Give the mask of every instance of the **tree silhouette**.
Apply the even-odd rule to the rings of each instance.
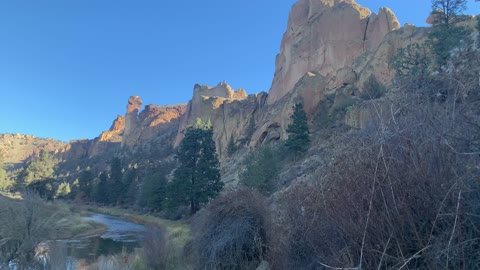
[[[205,123],[197,118],[197,123],[193,126],[188,127],[184,132],[185,136],[180,145],[177,152],[177,159],[181,165],[175,170],[173,179],[168,188],[168,196],[170,203],[170,207],[175,207],[181,205],[190,205],[190,212],[192,215],[200,209],[201,205],[206,203],[212,198],[217,196],[222,189],[224,185],[220,178],[219,163],[216,152],[215,143],[213,140],[213,130],[209,122]]]
[[[293,106],[293,113],[291,117],[292,123],[287,127],[288,138],[285,145],[291,151],[295,154],[295,158],[299,154],[307,151],[310,143],[309,132],[306,114],[303,107],[303,103],[298,103]]]

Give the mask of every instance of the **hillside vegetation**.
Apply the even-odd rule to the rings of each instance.
[[[265,118],[258,130],[236,140],[233,133],[223,138],[228,154],[217,153],[215,126],[199,117],[196,124],[188,125],[190,118],[180,123],[186,128],[177,134],[169,133],[150,147],[124,148],[119,152],[74,160],[58,160],[52,155],[43,152],[26,163],[16,176],[10,176],[6,190],[37,193],[47,200],[69,200],[81,204],[126,208],[136,213],[106,207],[101,210],[151,225],[144,246],[137,254],[122,254],[123,261],[117,257],[102,258],[90,269],[100,269],[109,263],[119,269],[286,269],[480,269],[480,20],[462,15],[466,2],[461,0],[434,0],[430,28],[412,32],[423,36],[394,51],[385,74],[395,74],[389,81],[371,72],[357,83],[344,83],[313,106],[308,91],[326,83],[320,73],[310,72],[293,87],[299,92],[273,97],[277,103],[266,105]],[[9,234],[0,224],[0,248],[8,248]],[[243,123],[250,130],[260,118],[253,117]],[[392,36],[406,34],[412,26],[392,31]],[[20,240],[14,246],[33,245],[37,242]],[[205,102],[219,99],[203,96],[197,99]],[[246,95],[231,103],[240,106]],[[197,93],[212,89],[198,86]],[[300,1],[300,7],[308,1]],[[288,118],[277,120],[287,114]]]

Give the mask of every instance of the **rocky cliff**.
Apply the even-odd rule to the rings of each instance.
[[[183,138],[183,130],[188,126],[194,124],[197,118],[211,122],[214,129],[214,139],[216,143],[218,155],[222,158],[226,158],[226,151],[229,141],[232,140],[238,145],[248,142],[253,133],[256,121],[258,121],[259,113],[265,102],[267,94],[263,93],[252,95],[247,95],[244,89],[233,90],[225,81],[214,87],[203,85],[195,85],[194,87],[192,100],[188,103],[186,112],[182,118],[175,141],[175,147],[179,144]]]
[[[185,112],[187,105],[183,104],[168,106],[146,105],[144,109],[140,111],[142,107],[142,99],[138,96],[133,96],[128,99],[126,112],[125,116],[119,115],[113,122],[109,130],[102,132],[99,137],[90,140],[86,139],[82,140],[74,140],[56,151],[59,158],[65,160],[88,158],[104,154],[113,153],[117,153],[124,150],[133,150],[138,147],[142,148],[146,145],[153,144],[159,142],[172,144],[180,122],[180,118]],[[171,137],[170,141],[167,137]]]
[[[303,102],[310,123],[323,118],[328,118],[330,114],[338,108],[359,101],[358,95],[363,91],[363,86],[372,74],[382,83],[388,85],[395,74],[389,67],[389,63],[397,50],[415,42],[420,42],[426,38],[428,29],[408,25],[401,27],[393,12],[387,8],[382,8],[375,14],[351,0],[299,0],[292,8],[289,17],[287,29],[281,43],[280,52],[276,57],[274,78],[257,129],[253,137],[251,146],[263,144],[266,139],[285,139],[287,135],[285,131],[290,122],[291,108],[295,102]]]
[[[272,104],[279,100],[294,89],[295,84],[308,72],[317,72],[325,78],[330,88],[341,86],[345,78],[346,70],[352,70],[358,74],[361,70],[361,66],[355,68],[354,64],[360,56],[367,56],[375,52],[389,32],[399,29],[400,25],[392,11],[387,8],[380,9],[377,15],[366,8],[360,6],[352,0],[300,0],[293,7],[290,13],[287,29],[282,40],[279,54],[277,55],[275,73],[268,99],[268,104]]]
[[[359,5],[353,0],[299,0],[292,8],[289,16],[287,29],[281,42],[280,51],[275,60],[275,72],[269,93],[263,93],[248,95],[244,89],[233,90],[227,83],[223,82],[213,87],[198,84],[194,86],[192,100],[187,104],[167,106],[148,105],[142,110],[143,103],[140,97],[134,95],[128,99],[126,114],[115,119],[110,129],[93,140],[80,140],[71,142],[57,151],[62,158],[69,159],[88,157],[159,143],[178,145],[183,137],[182,131],[189,125],[194,124],[197,118],[212,122],[218,153],[223,161],[227,156],[227,145],[231,140],[236,146],[245,145],[254,148],[265,143],[286,138],[286,128],[290,122],[291,109],[294,103],[303,102],[310,123],[319,122],[338,108],[354,100],[359,100],[358,96],[368,78],[373,74],[381,83],[388,84],[394,75],[388,64],[397,50],[414,42],[422,41],[427,35],[427,29],[409,25],[401,27],[393,12],[387,8],[381,8],[376,14]],[[347,124],[356,127],[362,127],[368,119],[368,111],[360,108],[351,112],[345,119]]]

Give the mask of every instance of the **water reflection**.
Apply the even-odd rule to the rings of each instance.
[[[65,246],[68,258],[74,262],[83,261],[90,263],[96,261],[98,257],[103,256],[118,254],[122,252],[133,252],[135,248],[140,247],[146,228],[144,226],[136,224],[111,216],[100,214],[94,214],[89,217],[85,217],[85,219],[94,221],[106,225],[107,227],[106,231],[102,234],[98,236],[75,239],[54,241]]]

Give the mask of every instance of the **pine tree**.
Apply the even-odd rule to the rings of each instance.
[[[79,189],[86,197],[90,197],[92,194],[93,186],[93,182],[94,176],[90,168],[91,167],[88,167],[80,173],[78,180]]]
[[[222,189],[224,185],[220,178],[219,163],[216,152],[215,143],[213,140],[213,130],[209,122],[205,123],[198,119],[195,126],[188,127],[184,132],[185,136],[178,149],[177,156],[180,165],[174,173],[174,177],[168,188],[169,198],[171,207],[182,205],[190,205],[190,211],[192,215],[199,210],[201,205],[208,202],[212,198],[217,196]]]
[[[20,189],[24,189],[32,191],[38,193],[42,197],[48,200],[54,198],[55,192],[53,185],[54,180],[54,168],[56,164],[56,161],[50,153],[43,151],[38,158],[29,161],[18,176],[19,180],[17,184]]]
[[[148,173],[144,180],[141,191],[141,196],[139,197],[139,201],[141,206],[147,207],[155,211],[159,211],[164,209],[165,205],[165,201],[167,189],[167,179],[166,175],[170,174],[173,164],[169,162],[162,164]]]
[[[123,175],[121,161],[118,157],[114,157],[111,161],[110,166],[110,183],[111,191],[109,195],[111,203],[116,204],[120,202],[123,199],[122,195],[123,196],[125,192],[125,188],[123,184]]]
[[[99,177],[98,183],[95,190],[95,200],[100,203],[107,204],[110,202],[108,190],[108,179],[106,173],[102,173]]]
[[[9,191],[13,188],[14,184],[14,181],[10,179],[6,171],[5,172],[3,165],[0,159],[0,191]]]
[[[262,148],[250,154],[247,159],[246,169],[239,176],[241,184],[247,187],[256,189],[261,193],[267,195],[273,191],[273,181],[278,176],[280,169],[281,156],[278,148],[273,148],[269,145],[267,145]]]
[[[46,179],[50,179],[54,174],[54,167],[56,162],[51,154],[45,151],[43,151],[38,158],[28,162],[19,176],[21,181],[24,186],[28,186],[32,184]]]
[[[465,19],[461,15],[466,9],[466,0],[431,0],[432,8],[432,14],[436,19],[429,34],[430,41],[432,42],[432,47],[436,57],[438,66],[440,67],[446,64],[449,58],[451,51],[456,47],[460,45],[462,41],[468,41],[469,30],[458,23]]]
[[[137,182],[138,176],[138,168],[134,167],[124,174],[123,179],[123,185],[124,189],[123,196],[123,202],[128,205],[133,205],[135,202],[137,193],[138,181]]]
[[[303,104],[298,103],[293,106],[294,111],[291,117],[292,123],[288,127],[286,131],[289,135],[285,145],[288,149],[294,153],[295,157],[299,154],[307,151],[310,142],[309,133],[306,114],[303,108]]]

